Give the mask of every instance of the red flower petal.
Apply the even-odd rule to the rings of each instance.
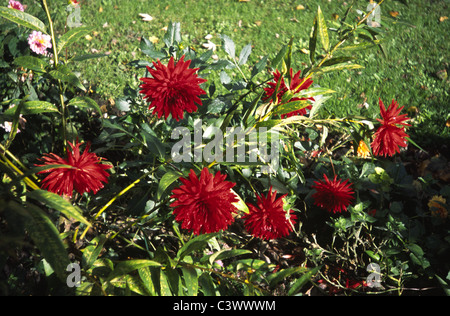
[[[330,212],[336,213],[347,209],[348,206],[354,198],[352,195],[354,193],[351,189],[348,180],[343,181],[337,180],[337,176],[334,177],[334,180],[330,181],[324,173],[324,180],[315,182],[315,185],[311,186],[317,191],[311,196],[315,199],[314,204],[323,208]]]
[[[184,61],[184,54],[175,65],[173,56],[171,57],[167,66],[163,65],[159,60],[153,63],[154,69],[147,66],[147,69],[151,75],[151,78],[146,77],[139,79],[145,83],[140,85],[141,90],[140,93],[144,94],[144,99],[150,102],[149,109],[154,108],[153,113],[158,115],[159,118],[164,115],[165,120],[171,114],[174,119],[178,121],[184,117],[184,111],[191,113],[197,110],[197,104],[202,106],[202,102],[199,96],[207,93],[198,86],[208,80],[197,77],[196,72],[199,68],[191,69],[189,67],[191,60]]]
[[[199,178],[192,169],[188,178],[179,178],[183,185],[172,190],[172,196],[175,200],[170,206],[175,208],[173,212],[177,221],[182,223],[182,229],[192,230],[195,235],[206,233],[213,233],[227,228],[234,220],[233,213],[237,213],[237,208],[232,204],[239,201],[231,189],[236,184],[225,180],[226,174],[222,175],[219,170],[216,175],[212,175],[207,168],[203,168]]]
[[[83,144],[77,141],[75,145],[69,142],[70,148],[67,149],[67,158],[62,158],[52,153],[44,155],[40,160],[45,163],[36,166],[68,165],[72,168],[50,168],[37,173],[40,174],[48,174],[42,181],[42,188],[54,193],[71,197],[74,189],[80,194],[91,191],[95,194],[104,187],[103,183],[107,183],[109,175],[105,170],[113,167],[112,166],[101,163],[101,158],[94,153],[89,153],[90,145],[89,142],[81,156],[79,148]]]
[[[393,99],[387,111],[383,103],[380,98],[379,103],[382,119],[376,119],[382,124],[374,134],[374,139],[371,145],[374,154],[378,156],[392,156],[400,152],[400,147],[407,147],[407,142],[406,138],[410,136],[405,131],[405,126],[409,126],[411,125],[404,122],[409,119],[406,114],[399,115],[404,106],[398,108],[398,103]]]
[[[245,221],[245,228],[255,237],[263,239],[274,239],[286,236],[292,231],[290,220],[294,225],[296,217],[291,210],[287,213],[283,208],[283,199],[286,195],[283,196],[276,200],[276,191],[273,192],[271,187],[266,198],[264,195],[257,196],[257,206],[248,203],[249,213],[243,217]]]

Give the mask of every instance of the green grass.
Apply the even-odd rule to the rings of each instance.
[[[96,52],[103,53],[110,52],[109,57],[78,63],[77,69],[103,100],[120,97],[124,88],[129,84],[133,87],[138,87],[140,74],[128,65],[130,61],[146,57],[139,50],[140,37],[157,37],[161,41],[155,46],[162,47],[163,28],[171,22],[180,22],[183,44],[201,52],[207,51],[202,46],[208,33],[213,35],[212,41],[217,44],[219,57],[225,57],[225,52],[220,47],[220,34],[226,34],[234,40],[238,51],[250,42],[254,46],[248,64],[252,65],[262,56],[268,55],[273,58],[280,48],[294,35],[295,48],[293,55],[295,70],[304,69],[309,57],[299,50],[307,47],[309,35],[315,13],[319,4],[330,27],[334,13],[342,17],[352,1],[335,0],[299,1],[251,0],[245,3],[236,0],[182,1],[178,0],[162,1],[135,0],[131,1],[107,0],[96,1],[86,0],[82,2],[82,18],[85,25],[96,27],[96,32],[91,40],[82,39],[73,52],[79,54]],[[440,22],[439,18],[449,11],[449,0],[436,0],[396,1],[386,0],[381,6],[382,16],[385,22],[383,40],[384,55],[377,47],[357,53],[359,63],[365,69],[326,74],[314,80],[316,84],[336,90],[336,94],[327,102],[324,115],[332,114],[338,116],[361,113],[360,104],[367,102],[370,106],[367,114],[373,117],[377,115],[379,97],[387,104],[394,98],[407,109],[417,109],[418,113],[414,121],[419,128],[417,138],[427,140],[429,135],[448,137],[450,131],[445,122],[449,117],[449,81],[440,79],[437,72],[449,69],[449,43],[447,37],[450,20]],[[357,0],[352,9],[365,9],[367,1]],[[138,13],[149,13],[154,19],[149,22],[142,21]],[[391,18],[389,11],[395,11],[399,13],[395,19]],[[299,4],[305,6],[303,10],[296,9]]]

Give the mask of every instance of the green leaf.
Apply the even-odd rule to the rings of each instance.
[[[330,66],[337,64],[346,63],[348,62],[356,59],[355,57],[343,56],[339,57],[337,57],[326,60],[322,65],[323,67]]]
[[[67,267],[70,263],[68,256],[58,231],[48,216],[40,209],[32,204],[27,204],[27,210],[31,215],[33,219],[32,221],[28,222],[27,229],[33,241],[41,252],[43,256],[53,269],[58,277],[63,281],[65,281],[67,276],[66,271]]]
[[[211,277],[208,273],[205,272],[201,274],[198,280],[201,287],[202,293],[203,291],[204,296],[216,296],[215,286],[213,281]]]
[[[298,101],[294,101],[279,105],[273,111],[273,115],[280,115],[284,114],[303,109],[312,104],[309,101],[305,100],[296,100]]]
[[[14,62],[15,65],[21,67],[37,72],[44,73],[46,72],[46,67],[48,67],[48,63],[44,60],[34,56],[20,56],[15,59]]]
[[[106,241],[108,240],[106,236],[102,234],[96,237],[91,241],[89,246],[86,247],[83,251],[82,260],[84,269],[87,270],[92,266],[97,259]]]
[[[238,63],[240,65],[244,65],[247,61],[250,54],[251,54],[252,48],[251,44],[248,44],[241,50]]]
[[[185,284],[187,291],[187,295],[190,296],[197,296],[199,288],[198,281],[198,277],[197,272],[194,268],[190,267],[182,267],[181,269],[185,283]]]
[[[313,27],[310,37],[309,42],[310,61],[313,65],[315,61],[315,51],[317,42],[318,26],[318,20],[317,15],[314,20]]]
[[[135,270],[138,270],[142,268],[149,267],[161,267],[161,264],[155,261],[144,259],[133,259],[135,260],[130,260],[119,262],[112,272],[108,277],[107,280],[112,280],[117,277],[126,275],[127,274]]]
[[[28,101],[23,104],[22,110],[21,108],[20,113],[24,115],[28,115],[53,112],[58,113],[59,113],[59,111],[57,107],[51,103],[50,103],[46,101]],[[15,108],[13,107],[14,108],[10,108],[4,112],[4,114],[10,116],[14,115]]]
[[[50,76],[55,79],[71,85],[74,87],[80,88],[81,90],[86,91],[86,89],[82,84],[80,80],[70,69],[70,68],[65,65],[60,64],[56,69],[49,72]]]
[[[195,251],[199,250],[203,248],[207,245],[208,240],[218,235],[218,233],[214,233],[210,234],[204,234],[197,236],[193,238],[183,245],[183,247],[179,249],[178,253],[177,254],[178,261],[181,261],[185,256],[190,254]]]
[[[29,14],[16,9],[9,8],[5,7],[0,7],[0,16],[1,16],[13,22],[31,29],[47,34],[45,25],[42,21],[35,17]]]
[[[253,77],[262,71],[266,66],[268,58],[268,56],[266,55],[256,63],[252,69],[251,76],[252,77]]]
[[[146,267],[138,269],[138,273],[142,281],[144,286],[146,289],[152,296],[156,296],[157,294],[154,284],[153,285],[152,275],[151,271],[149,267]]]
[[[76,97],[70,100],[68,104],[68,106],[76,106],[80,108],[90,108],[98,113],[101,118],[102,116],[102,112],[100,107],[97,102],[90,98],[85,96],[81,97]]]
[[[284,269],[281,270],[275,273],[270,274],[266,279],[271,287],[275,286],[277,284],[281,281],[293,274],[301,272],[306,270],[306,268],[300,266],[298,267],[292,267]]]
[[[163,53],[159,51],[155,50],[154,44],[146,38],[144,37],[141,38],[140,47],[141,51],[146,55],[154,59],[161,59],[165,57],[167,56]]]
[[[439,282],[444,291],[444,293],[448,296],[450,296],[450,286],[447,282],[437,275],[435,273],[435,276]]]
[[[318,29],[319,36],[321,40],[322,46],[327,53],[329,49],[329,38],[326,24],[325,20],[319,5],[317,13]]]
[[[175,171],[170,171],[165,174],[164,174],[159,183],[157,191],[157,198],[159,201],[167,189],[171,184],[177,180],[182,176],[184,176],[180,173]]]
[[[330,96],[323,96],[318,100],[317,100],[314,102],[309,114],[309,117],[312,118],[316,115],[326,100],[330,99],[332,97]]]
[[[176,23],[169,23],[167,31],[165,35],[164,34],[164,39],[163,39],[167,47],[171,47],[177,45],[181,42],[180,25],[179,21]]]
[[[305,273],[298,279],[295,282],[291,287],[288,292],[288,295],[293,295],[297,293],[306,283],[310,281],[313,276],[320,270],[322,266],[318,266],[309,270]]]
[[[229,258],[233,258],[241,255],[253,253],[249,250],[243,249],[223,249],[209,256],[209,263],[213,265],[214,261],[220,260],[224,260]]]
[[[365,68],[362,66],[357,64],[345,63],[343,64],[338,64],[326,67],[322,67],[317,69],[310,70],[314,73],[317,74],[322,74],[327,72],[345,70],[351,70]]]
[[[63,48],[68,46],[78,41],[89,33],[92,32],[93,28],[84,26],[82,27],[73,28],[60,37],[57,44],[57,50],[58,54],[60,53]]]
[[[62,213],[68,217],[76,220],[88,226],[91,226],[91,223],[84,218],[81,211],[78,207],[73,205],[62,197],[57,194],[44,190],[34,190],[27,193],[27,197],[31,198],[37,201],[41,202],[47,206]]]
[[[225,52],[234,60],[235,58],[235,45],[232,39],[226,35],[222,35],[222,38]]]
[[[287,45],[284,45],[273,60],[272,60],[271,64],[271,68],[274,70],[278,69],[278,66],[285,56],[287,51],[288,47]]]

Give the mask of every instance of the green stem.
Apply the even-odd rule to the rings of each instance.
[[[53,56],[54,64],[55,70],[59,63],[58,53],[57,48],[56,41],[56,37],[55,37],[53,24],[48,6],[46,0],[42,0],[43,7],[46,13],[49,25],[50,33],[52,42]],[[67,128],[67,121],[66,117],[67,111],[64,99],[63,92],[62,94],[63,89],[61,81],[58,79],[59,96],[60,100],[62,116],[62,124],[63,134],[64,148],[66,148],[67,142],[67,134],[66,136]]]

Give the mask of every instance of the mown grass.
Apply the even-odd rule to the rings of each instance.
[[[85,61],[77,65],[78,70],[102,99],[106,100],[120,97],[127,84],[137,88],[140,74],[127,63],[145,56],[139,50],[140,37],[157,38],[161,47],[165,28],[170,22],[180,22],[183,44],[201,52],[207,51],[201,45],[207,41],[203,38],[209,33],[214,37],[210,40],[218,45],[217,56],[224,57],[220,35],[225,34],[233,39],[238,51],[250,42],[253,48],[248,64],[252,65],[263,56],[268,55],[273,58],[280,48],[294,35],[295,49],[293,53],[294,66],[296,70],[305,68],[309,57],[300,50],[308,47],[308,40],[314,16],[319,4],[330,26],[336,16],[342,17],[352,1],[337,0],[299,1],[251,0],[247,2],[240,2],[236,0],[196,1],[165,0],[161,1],[135,0],[131,1],[109,0],[94,1],[86,0],[82,2],[82,22],[96,29],[91,39],[83,39],[76,48],[75,54],[94,53],[110,53],[109,57]],[[375,48],[355,53],[364,69],[325,74],[314,82],[337,91],[324,108],[324,115],[344,116],[350,114],[366,114],[373,117],[377,115],[379,97],[387,104],[394,98],[415,118],[416,140],[429,140],[430,135],[448,138],[450,129],[446,124],[450,117],[449,106],[449,80],[444,78],[449,66],[449,43],[447,37],[450,20],[439,20],[448,12],[449,0],[418,0],[414,1],[385,1],[381,7],[384,25],[382,50]],[[365,9],[368,1],[356,0],[352,10]],[[149,22],[142,21],[138,13],[146,13],[155,18]],[[370,106],[367,110],[360,106],[366,102]]]

